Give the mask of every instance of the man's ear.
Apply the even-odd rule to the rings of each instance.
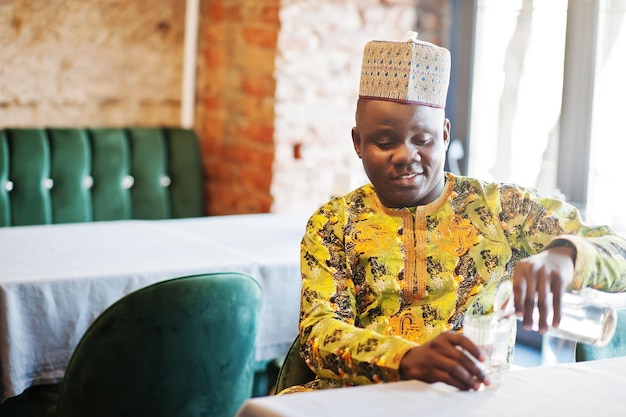
[[[357,127],[353,127],[351,131],[352,139],[354,148],[356,153],[359,158],[361,158],[361,142],[360,135],[359,135]]]
[[[445,149],[447,152],[450,142],[450,136],[451,124],[448,118],[445,118],[444,122],[443,131],[443,136]]]

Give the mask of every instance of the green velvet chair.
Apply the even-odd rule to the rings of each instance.
[[[137,417],[194,417],[198,416],[232,417],[243,402],[251,396],[254,369],[255,339],[262,296],[260,285],[252,277],[237,273],[215,273],[174,279],[151,285],[125,296],[102,313],[87,330],[72,355],[59,391],[56,410],[49,410],[48,414],[66,417],[132,416]]]
[[[315,379],[316,375],[307,365],[303,358],[300,355],[300,346],[301,348],[300,336],[298,335],[293,342],[289,349],[278,374],[276,385],[276,393],[278,393],[284,389],[292,386],[304,384]]]
[[[576,344],[576,361],[584,361],[626,356],[626,309],[619,309],[617,312],[617,322],[615,334],[609,343],[603,347],[598,347],[582,344]]]

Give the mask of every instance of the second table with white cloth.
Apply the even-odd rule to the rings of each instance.
[[[257,279],[263,288],[263,302],[257,339],[256,360],[262,361],[279,357],[285,354],[297,333],[301,281],[299,269],[299,245],[308,216],[297,214],[252,214],[169,220],[140,221],[136,220],[0,228],[0,367],[2,374],[0,395],[2,399],[18,394],[33,384],[52,383],[61,379],[74,348],[91,322],[106,308],[127,293],[159,281],[180,276],[223,271],[243,272]]]

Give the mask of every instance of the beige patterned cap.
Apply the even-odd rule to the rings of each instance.
[[[392,41],[371,41],[366,44],[364,51],[361,73],[359,97],[415,103],[438,108],[445,108],[450,75],[451,58],[448,50],[430,43],[417,40],[417,34],[410,31],[410,39],[404,42]]]

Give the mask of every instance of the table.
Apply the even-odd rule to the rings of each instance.
[[[0,338],[1,400],[20,393],[30,385],[59,382],[74,348],[89,325],[100,312],[127,293],[158,281],[181,276],[220,271],[236,271],[249,274],[260,282],[264,295],[257,339],[256,360],[263,361],[284,355],[297,333],[300,294],[299,245],[308,216],[297,214],[253,214],[169,220],[139,221],[135,220],[2,228],[0,232]]]
[[[462,392],[441,383],[431,385],[417,381],[408,381],[357,387],[332,389],[315,392],[256,398],[246,401],[236,417],[309,417],[342,416],[377,417],[383,416],[464,417],[505,416],[509,417],[550,416],[586,417],[595,415],[610,416],[626,416],[623,393],[626,386],[626,358],[612,359],[529,368],[505,372],[500,388],[493,390]]]

